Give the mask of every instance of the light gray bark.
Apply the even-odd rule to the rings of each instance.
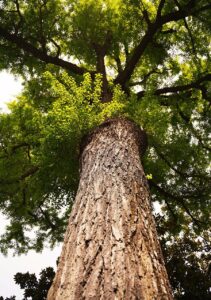
[[[113,119],[100,126],[90,137],[83,151],[81,159],[81,176],[78,191],[68,225],[57,273],[48,295],[48,300],[59,300],[102,299],[106,300],[121,299],[166,300],[173,299],[157,236],[155,224],[151,211],[149,191],[146,178],[140,160],[140,150],[144,152],[144,135],[137,129],[133,123],[124,119]]]

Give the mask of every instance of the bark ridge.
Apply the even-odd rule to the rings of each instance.
[[[135,125],[131,122],[124,119],[115,119],[107,122],[92,134],[82,153],[81,160],[81,176],[78,191],[73,209],[70,217],[57,273],[48,295],[48,300],[59,300],[102,299],[106,300],[121,299],[165,300],[173,299],[157,236],[155,223],[152,215],[147,181],[140,160],[140,146],[144,144],[143,139],[144,135],[139,134]]]

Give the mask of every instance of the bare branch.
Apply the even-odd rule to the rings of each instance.
[[[19,181],[21,181],[30,176],[34,175],[39,169],[39,167],[38,166],[34,166],[32,167],[23,174],[20,176]]]
[[[173,29],[170,29],[162,31],[159,33],[165,34],[169,34],[177,32],[177,31]]]
[[[161,20],[163,24],[166,24],[172,21],[176,21],[180,20],[189,16],[193,16],[201,12],[211,9],[211,4],[205,5],[198,9],[194,9],[194,4],[190,4],[193,2],[196,2],[194,1],[190,1],[186,6],[181,9],[181,10],[170,13],[161,17]]]
[[[150,22],[149,14],[143,2],[144,1],[140,1],[142,6],[143,7],[139,6],[141,10],[143,15],[143,20],[144,18],[148,26],[151,25],[151,20]]]
[[[8,156],[15,153],[17,149],[19,149],[23,147],[25,147],[29,148],[31,146],[28,143],[24,142],[22,142],[22,143],[11,146],[13,147],[8,147],[8,150],[5,146],[4,149],[5,155],[0,156],[0,159],[10,157]],[[3,149],[3,146],[0,147]]]
[[[146,22],[149,27],[151,25],[151,23],[148,12],[145,8],[145,10],[143,10],[143,15]]]
[[[148,29],[138,46],[134,49],[132,56],[129,58],[123,71],[120,73],[119,74],[115,80],[115,81],[116,84],[120,84],[123,88],[127,81],[129,81],[136,66],[139,60],[149,43],[151,42],[154,35],[158,29],[156,25],[155,27],[155,24],[151,24],[148,28]]]

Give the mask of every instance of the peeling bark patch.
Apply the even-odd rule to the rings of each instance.
[[[157,236],[155,224],[152,214],[148,187],[140,159],[140,148],[144,143],[135,125],[130,121],[123,119],[114,119],[106,122],[91,134],[83,149],[81,156],[81,178],[74,206],[69,221],[57,274],[48,295],[48,300],[91,300],[136,300],[172,300],[172,296]]]

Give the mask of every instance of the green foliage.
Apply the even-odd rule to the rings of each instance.
[[[15,283],[19,285],[21,289],[25,290],[24,291],[24,296],[23,300],[31,299],[32,300],[45,300],[47,296],[47,293],[50,287],[52,282],[55,275],[53,268],[49,267],[45,269],[44,269],[40,272],[40,276],[38,279],[35,274],[30,274],[29,272],[25,273],[16,273],[14,277]],[[14,300],[17,298],[14,296],[9,297],[5,298],[5,300]],[[0,296],[0,300],[4,300],[4,298]]]
[[[97,74],[93,82],[89,74],[85,74],[83,79],[79,84],[65,72],[55,76],[49,72],[45,72],[39,80],[34,79],[27,84],[23,93],[17,100],[10,104],[11,114],[1,114],[1,160],[0,175],[2,186],[0,190],[1,196],[1,209],[12,221],[7,227],[7,232],[2,236],[1,251],[6,252],[8,248],[15,249],[18,254],[34,248],[38,251],[42,249],[44,242],[49,241],[52,246],[58,241],[62,240],[62,235],[71,206],[66,204],[71,202],[76,191],[79,177],[79,168],[80,146],[82,138],[106,119],[119,116],[128,117],[144,128],[148,132],[150,147],[145,162],[146,172],[151,174],[149,179],[155,181],[169,191],[168,206],[164,206],[169,220],[177,218],[176,226],[168,229],[175,233],[188,228],[190,220],[185,215],[192,209],[201,215],[201,226],[206,228],[209,209],[209,202],[207,196],[209,185],[206,179],[209,171],[206,149],[198,148],[197,135],[195,137],[194,121],[200,128],[200,134],[206,137],[207,125],[197,111],[199,104],[202,111],[206,110],[206,103],[200,98],[189,106],[181,100],[176,102],[172,99],[172,106],[161,106],[158,98],[150,91],[139,101],[135,95],[128,98],[119,86],[113,85],[113,96],[112,101],[105,103],[101,102],[102,88],[101,75]],[[181,111],[193,121],[186,125],[181,118]],[[203,202],[193,202],[192,198],[199,194]],[[32,228],[36,228],[34,239],[27,232]],[[158,193],[156,199],[162,202],[163,194]],[[185,193],[186,205],[181,198]],[[166,159],[160,161],[159,156]],[[197,230],[197,223],[193,227]],[[173,210],[168,210],[171,205]],[[184,208],[188,205],[188,211]]]
[[[62,238],[78,184],[80,164],[80,146],[82,139],[105,120],[114,117],[127,117],[146,130],[149,142],[148,150],[143,160],[144,167],[149,181],[153,201],[157,201],[161,204],[162,227],[161,234],[170,244],[166,252],[167,256],[186,249],[187,241],[194,246],[199,235],[204,236],[209,226],[210,203],[209,199],[210,189],[210,143],[208,139],[210,132],[210,99],[211,95],[210,76],[210,5],[208,0],[195,1],[185,0],[175,1],[101,0],[97,1],[73,0],[26,0],[11,1],[1,0],[0,5],[0,69],[7,69],[25,78],[25,87],[23,93],[9,105],[10,113],[0,113],[0,209],[10,222],[1,238],[0,250],[5,253],[11,248],[18,254],[34,249],[41,251],[45,244],[55,245]],[[184,251],[185,262],[180,261],[179,266],[186,265],[186,275],[204,278],[205,267],[201,268],[202,256],[197,262],[199,269]],[[190,288],[191,292],[185,299],[182,291],[189,289],[188,284],[179,289],[177,279],[173,284],[179,300],[193,298],[194,289]],[[186,282],[187,278],[177,271],[177,277]],[[194,276],[188,265],[193,265]],[[181,235],[187,239],[181,242]],[[206,300],[207,293],[202,292]],[[170,272],[174,272],[170,266]]]
[[[47,295],[47,293],[50,287],[52,282],[55,275],[53,268],[49,267],[45,269],[43,269],[40,273],[40,278],[38,279],[35,274],[31,274],[28,272],[24,274],[22,273],[17,273],[14,277],[15,283],[19,285],[21,289],[24,289],[24,300],[28,299],[35,300],[45,300]]]
[[[71,202],[76,191],[79,177],[79,167],[80,145],[82,137],[95,127],[102,123],[106,118],[116,116],[123,112],[125,106],[121,99],[122,93],[119,88],[115,86],[113,101],[108,103],[101,103],[101,76],[97,75],[93,83],[89,74],[84,74],[84,79],[78,86],[73,78],[64,73],[60,74],[59,80],[47,71],[42,78],[42,84],[40,88],[36,79],[29,82],[22,96],[10,104],[11,114],[0,114],[1,132],[1,151],[0,170],[1,186],[0,190],[2,211],[11,219],[11,224],[7,226],[7,232],[2,236],[1,245],[1,251],[5,253],[8,248],[15,249],[19,254],[34,247],[38,252],[42,249],[44,241],[49,241],[52,246],[62,238],[70,208],[66,204]],[[43,89],[43,84],[47,90],[39,100],[34,94],[34,89]],[[27,232],[35,227],[35,239]],[[42,90],[35,90],[39,96]]]
[[[189,231],[185,235],[181,235],[175,239],[173,239],[166,244],[166,240],[162,234],[162,230],[163,223],[160,219],[158,227],[158,231],[160,231],[162,237],[161,242],[163,253],[165,257],[167,270],[169,275],[169,277],[174,293],[175,299],[180,300],[187,300],[191,299],[196,300],[206,300],[210,299],[211,292],[210,289],[211,280],[210,277],[210,249],[208,237],[209,233],[205,231],[202,236],[198,237]]]

